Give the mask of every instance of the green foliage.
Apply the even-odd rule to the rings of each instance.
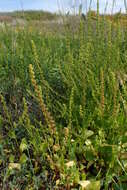
[[[127,44],[126,31],[119,25],[115,26],[108,20],[99,18],[99,4],[98,11],[97,18],[94,24],[89,16],[88,21],[88,28],[85,27],[83,20],[80,21],[79,32],[71,36],[70,30],[65,30],[64,35],[47,35],[29,26],[22,28],[18,26],[14,28],[7,26],[0,28],[0,84],[0,183],[0,188],[5,189],[29,189],[33,190],[38,189],[80,189],[97,190],[102,189],[106,190],[111,189],[117,190],[126,189],[127,185],[127,82]]]

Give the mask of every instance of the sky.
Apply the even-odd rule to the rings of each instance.
[[[73,12],[74,10],[73,5],[75,4],[78,10],[79,5],[82,3],[83,5],[83,11],[85,12],[87,6],[87,10],[88,9],[90,1],[92,1],[91,8],[95,10],[96,10],[96,4],[97,0],[0,0],[0,12],[9,11],[20,10],[24,9],[25,10],[44,10],[52,12],[58,12],[59,10],[65,13],[66,12]],[[100,2],[100,12],[103,13],[106,5],[106,2],[108,2],[107,8],[107,12],[110,13],[112,9],[112,0],[99,0]],[[117,12],[120,11],[121,8],[122,12],[125,12],[124,0],[115,0],[115,4],[114,7],[113,12]]]

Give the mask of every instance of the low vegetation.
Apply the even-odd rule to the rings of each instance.
[[[94,26],[90,15],[87,19],[87,27],[82,18],[80,21],[80,27],[76,30],[79,32],[72,34],[68,24],[65,26],[64,35],[58,35],[46,34],[41,31],[29,26],[12,28],[6,25],[0,29],[0,115],[0,189],[7,190],[30,190],[43,189],[74,190],[78,189],[93,190],[127,190],[127,34],[127,27],[122,28],[118,19],[116,25],[104,16],[101,20],[97,12]]]
[[[7,18],[11,19],[9,20],[14,19],[24,19],[29,21],[38,20],[49,20],[47,21],[51,20],[55,20],[58,16],[57,14],[44,11],[38,11],[30,10],[32,11],[27,10],[29,11],[18,11],[10,12],[0,13],[0,19],[1,17],[3,21],[7,21],[6,17]]]

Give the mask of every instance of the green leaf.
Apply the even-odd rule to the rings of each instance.
[[[90,186],[88,190],[96,190],[94,189],[99,190],[100,190],[101,186],[101,185],[100,181],[94,181],[96,182],[91,182]]]
[[[46,153],[48,147],[48,143],[44,142],[46,143],[41,143],[39,148],[41,152]]]
[[[94,136],[94,132],[90,130],[85,130],[85,137],[86,139],[92,136],[93,134]]]
[[[13,163],[15,159],[14,155],[11,154],[9,158],[9,162]]]
[[[3,123],[3,119],[1,115],[0,116],[0,127],[2,127]]]
[[[23,138],[20,145],[20,151],[22,152],[26,150],[27,150],[28,146],[27,142],[25,138]]]
[[[15,131],[14,130],[10,130],[8,134],[8,136],[12,139],[16,139]]]
[[[95,158],[94,153],[92,152],[93,151],[89,149],[85,151],[85,157],[87,161],[93,161]]]
[[[28,158],[26,155],[27,154],[22,154],[20,158],[20,163],[23,164],[27,162]]]
[[[101,155],[105,161],[110,162],[112,160],[113,154],[113,147],[110,145],[103,145],[100,147],[100,151]],[[105,157],[105,155],[106,155],[106,156]]]

